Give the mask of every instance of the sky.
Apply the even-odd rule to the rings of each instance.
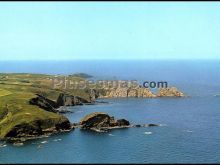
[[[0,2],[0,60],[64,60],[87,59],[220,59],[220,2]]]

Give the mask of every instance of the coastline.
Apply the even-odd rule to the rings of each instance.
[[[58,89],[52,89],[51,82],[52,75],[34,74],[18,74],[14,73],[12,74],[0,74],[0,89],[2,89],[0,100],[2,112],[0,115],[0,139],[10,141],[20,140],[21,141],[37,138],[46,135],[46,136],[60,132],[68,132],[74,129],[73,123],[71,123],[67,118],[62,115],[64,113],[69,113],[62,107],[89,104],[94,105],[97,98],[106,98],[129,97],[157,98],[160,97],[184,97],[184,94],[173,87],[164,89],[160,89],[156,95],[152,93],[149,89],[143,88],[132,89],[128,88],[106,89],[101,93],[97,90],[93,90],[93,94],[89,89],[64,90]],[[76,76],[72,75],[70,78],[75,81],[84,80],[87,75],[85,74],[77,74]],[[102,128],[109,130],[119,128],[125,128],[133,126],[113,126],[115,127]],[[5,128],[3,125],[9,124],[12,119],[14,123]],[[92,130],[99,131],[96,128]],[[15,110],[19,107],[19,111]],[[51,121],[49,125],[47,121]],[[28,122],[25,120],[31,120]]]

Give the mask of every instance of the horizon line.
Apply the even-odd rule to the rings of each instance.
[[[124,61],[129,61],[136,60],[134,61],[141,60],[220,60],[220,58],[122,58],[118,59],[112,58],[96,58],[98,59],[94,58],[88,59],[80,58],[76,58],[78,59],[0,59],[0,62],[9,61],[95,61],[102,60],[102,61],[106,60],[119,61],[123,60]]]

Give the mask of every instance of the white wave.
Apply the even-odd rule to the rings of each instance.
[[[111,134],[107,134],[110,136],[116,136],[112,134]]]
[[[144,132],[144,134],[148,135],[152,134],[152,132]]]
[[[6,147],[8,145],[4,144],[0,144],[0,148]]]
[[[48,141],[43,141],[40,143],[44,144],[49,142]]]
[[[12,145],[17,146],[21,146],[25,144],[23,143],[15,143]]]

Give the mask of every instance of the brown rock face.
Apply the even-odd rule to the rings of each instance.
[[[24,137],[30,137],[42,135],[42,130],[39,125],[29,125],[28,123],[24,124],[26,123],[19,125],[18,125],[13,128],[6,136],[7,137],[19,138]]]
[[[110,117],[108,114],[100,112],[95,112],[88,115],[86,115],[82,120],[81,118],[80,124],[82,129],[87,129],[95,131],[107,130],[116,127],[121,127],[128,126],[130,125],[129,121],[128,121],[124,119],[120,119],[116,121],[115,121],[114,117]]]
[[[80,97],[76,96],[74,96],[66,94],[61,93],[58,98],[57,101],[57,106],[68,106],[83,105],[85,103],[90,103],[90,102]]]
[[[30,123],[23,123],[15,126],[7,133],[6,138],[11,138],[15,139],[24,138],[35,138],[48,133],[50,134],[53,133],[60,131],[70,130],[72,129],[71,124],[67,118],[66,117],[62,117],[60,121],[50,119],[40,120],[36,120]]]
[[[138,93],[137,97],[151,98],[155,97],[157,96],[153,94],[148,88],[141,87],[137,89],[138,91]]]
[[[140,87],[136,88],[123,88],[109,89],[109,90],[107,89],[105,94],[104,96],[100,96],[100,98],[115,98],[122,97],[120,98],[127,97],[144,97],[148,98],[157,97],[148,89],[143,87]]]
[[[41,108],[47,111],[54,112],[54,113],[59,112],[55,109],[58,108],[57,103],[41,95],[37,94],[37,97],[36,98],[32,98],[29,102],[30,104],[39,106]]]
[[[157,92],[157,97],[182,97],[185,95],[183,93],[179,91],[176,87],[171,87],[169,88],[163,88],[159,89],[158,94]]]
[[[127,91],[129,89],[125,88],[118,88],[116,89],[108,90],[106,94],[106,96],[111,98],[114,97],[127,97],[128,96]]]
[[[119,126],[129,126],[130,124],[130,122],[124,119],[120,119],[116,121],[116,124]]]
[[[80,122],[80,123],[82,127],[83,128],[87,128],[85,129],[89,128],[87,129],[94,127],[100,128],[103,127],[109,127],[110,125],[110,121],[111,117],[108,114],[100,112],[95,112],[93,113],[92,113],[88,115],[85,116]]]
[[[68,95],[68,94],[61,93],[56,101],[51,100],[39,94],[38,93],[36,98],[34,98],[30,99],[29,102],[30,104],[39,106],[41,108],[47,111],[56,113],[60,112],[61,113],[69,112],[68,111],[60,109],[58,109],[59,107],[64,106],[68,106],[83,105],[85,103],[90,103],[92,102],[88,101],[87,100],[77,96]]]

